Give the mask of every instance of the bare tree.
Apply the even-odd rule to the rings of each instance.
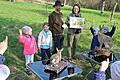
[[[101,12],[99,13],[103,14],[105,7],[105,0],[101,0]]]
[[[66,5],[67,1],[68,0],[64,0],[64,5]]]
[[[118,4],[117,1],[111,13],[109,21],[111,22],[113,19],[116,8]]]
[[[8,0],[11,2],[16,2],[16,0]]]

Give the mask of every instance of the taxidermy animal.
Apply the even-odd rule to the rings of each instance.
[[[106,49],[111,49],[112,47],[112,38],[102,33],[98,33],[98,40],[100,43],[100,47],[99,48],[101,49],[103,45],[104,45]]]
[[[58,47],[57,49],[56,47],[57,53],[53,54],[50,59],[51,60],[51,64],[56,65],[61,61],[62,56],[61,55],[62,50],[63,52],[63,48],[59,50],[58,51]]]

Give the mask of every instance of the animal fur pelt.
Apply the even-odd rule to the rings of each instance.
[[[104,48],[109,49],[113,48],[112,47],[112,38],[102,33],[98,33],[98,40],[100,43],[100,48],[99,46],[100,50],[103,46],[104,44]]]
[[[62,58],[61,53],[63,51],[63,47],[61,50],[57,50],[59,49],[57,48],[56,47],[57,53],[53,54],[50,59],[51,61],[49,62],[53,65],[56,65],[60,62]]]
[[[97,48],[96,48],[94,52],[95,52],[95,56],[99,56],[103,55],[107,57],[109,57],[111,53],[109,49],[101,48],[103,49]]]
[[[112,54],[109,49],[101,48],[103,49],[97,48],[96,48],[94,52],[95,56],[94,54],[94,60],[98,61],[99,62],[103,62],[101,61],[107,60],[108,57],[111,62],[112,58],[112,55],[110,54]]]

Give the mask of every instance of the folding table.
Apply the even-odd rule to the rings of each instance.
[[[47,64],[43,64],[43,61],[36,61],[36,62],[29,64],[28,67],[33,73],[37,75],[40,80],[61,80],[62,79],[71,77],[82,73],[82,69],[71,63],[70,63],[73,67],[74,65],[74,73],[72,74],[68,74],[68,72],[67,68],[60,73],[59,74],[49,73],[45,72],[45,69],[44,69]]]

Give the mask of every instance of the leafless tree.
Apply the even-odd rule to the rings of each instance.
[[[101,9],[101,12],[99,13],[103,14],[105,7],[105,0],[101,0],[101,7],[100,5]]]
[[[64,5],[66,5],[67,1],[68,0],[64,0]]]
[[[113,19],[116,8],[118,4],[116,1],[116,4],[115,4],[113,9],[111,13],[109,21],[111,22]]]

